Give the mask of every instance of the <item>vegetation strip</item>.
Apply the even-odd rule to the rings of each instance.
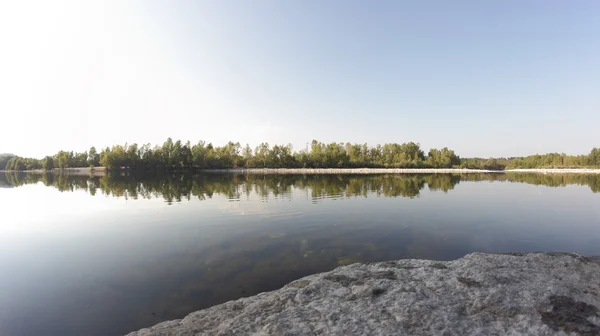
[[[276,145],[272,147],[267,143],[263,143],[253,149],[247,144],[243,149],[239,142],[230,142],[220,147],[201,141],[194,145],[169,138],[160,146],[142,145],[132,144],[118,145],[98,151],[93,147],[84,152],[61,151],[52,156],[47,156],[43,159],[27,158],[11,155],[0,155],[0,170],[44,170],[102,166],[110,170],[128,169],[137,171],[142,170],[157,170],[161,171],[213,169],[248,168],[409,168],[417,169],[430,168],[451,168],[493,170],[545,168],[600,168],[600,149],[594,147],[589,155],[576,156],[554,153],[513,158],[492,158],[488,159],[474,158],[461,159],[452,149],[430,149],[426,155],[418,143],[410,142],[401,144],[391,143],[371,147],[366,144],[334,143],[325,144],[315,140],[303,150],[294,151],[291,145]]]

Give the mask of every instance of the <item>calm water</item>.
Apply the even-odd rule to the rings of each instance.
[[[600,255],[600,175],[543,175],[539,174],[451,175],[309,176],[294,175],[256,176],[210,175],[189,177],[175,176],[161,178],[99,177],[78,177],[0,174],[0,335],[118,335],[168,319],[179,318],[192,311],[230,300],[277,288],[299,277],[358,261],[374,261],[405,258],[454,259],[471,252],[534,251],[568,251],[594,255]]]

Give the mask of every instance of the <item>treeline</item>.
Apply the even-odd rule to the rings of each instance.
[[[515,158],[509,161],[506,167],[508,169],[519,169],[544,167],[551,168],[565,168],[588,167],[600,167],[600,149],[594,147],[589,155],[572,156],[564,154],[553,153],[542,155],[534,155],[526,157]]]
[[[370,146],[366,144],[334,143],[328,144],[313,140],[308,148],[295,152],[291,145],[271,145],[263,143],[253,149],[247,144],[244,148],[238,143],[230,142],[223,146],[217,146],[201,141],[193,145],[189,142],[173,141],[170,137],[161,145],[154,146],[133,144],[118,145],[98,151],[93,147],[88,151],[81,153],[62,151],[52,156],[47,156],[42,159],[24,158],[16,156],[0,158],[0,170],[44,170],[101,166],[111,170],[126,169],[132,171],[186,171],[200,169],[243,168],[465,168],[499,170],[519,168],[567,168],[600,167],[600,149],[594,148],[589,155],[573,156],[555,153],[514,158],[472,158],[462,159],[448,148],[432,149],[425,153],[417,143],[412,142],[400,144],[392,143],[382,145]]]
[[[523,169],[546,168],[552,169],[569,168],[600,168],[600,149],[594,147],[589,155],[583,155],[575,156],[562,153],[551,153],[540,155],[538,154],[525,157],[499,158],[493,158],[487,159],[475,158],[463,159],[460,165],[466,168],[499,170],[510,169]]]
[[[80,167],[101,166],[111,170],[127,169],[132,170],[141,170],[176,171],[197,169],[244,168],[362,168],[366,167],[379,168],[449,168],[460,165],[460,159],[450,148],[432,149],[426,154],[418,144],[412,142],[401,144],[388,144],[370,147],[366,144],[334,143],[327,144],[313,140],[309,149],[294,152],[291,145],[275,145],[271,147],[268,143],[263,143],[253,149],[247,144],[244,148],[238,143],[230,142],[223,146],[217,146],[201,141],[194,145],[169,138],[161,146],[141,145],[118,145],[98,151],[93,147],[87,152],[79,153],[62,151],[52,156],[48,156],[41,160],[28,158],[14,157],[9,160],[4,169],[9,170],[59,169]]]

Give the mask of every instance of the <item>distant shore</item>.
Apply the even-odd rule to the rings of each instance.
[[[450,168],[445,169],[435,168],[415,168],[411,169],[401,168],[319,168],[315,169],[311,168],[254,168],[247,169],[243,168],[236,168],[232,169],[206,169],[201,171],[207,173],[230,173],[253,174],[347,174],[433,174],[442,173],[446,174],[459,173],[509,173],[513,172],[534,173],[577,173],[600,174],[600,169],[525,169],[503,170],[458,169]]]
[[[413,174],[452,173],[502,173],[502,171],[487,170],[467,169],[414,168],[410,169],[404,168],[248,168],[234,168],[232,169],[205,169],[201,172],[210,173],[229,173],[252,174],[303,174],[307,175],[320,174]]]
[[[528,169],[492,170],[468,169],[462,169],[446,168],[447,169],[434,168],[340,168],[236,168],[230,169],[207,169],[197,170],[196,173],[222,173],[245,174],[292,174],[296,175],[339,174],[452,174],[475,173],[530,173],[553,174],[600,174],[600,169],[590,169],[586,168],[574,169],[552,169],[548,168]],[[39,170],[20,171],[26,173],[49,173],[82,176],[103,176],[107,174],[107,170],[103,167],[95,167],[94,169],[87,167],[76,168],[54,169],[49,171]]]
[[[511,172],[535,173],[554,174],[566,173],[573,174],[571,173],[596,174],[600,174],[600,169],[579,168],[571,169],[567,168],[563,169],[540,168],[538,169],[515,169],[505,170],[504,172],[510,173]]]
[[[64,168],[63,170],[59,169],[54,169],[46,171],[42,169],[30,170],[19,171],[19,172],[28,173],[42,174],[47,173],[60,174],[80,176],[91,176],[89,175],[98,176],[102,176],[106,175],[107,170],[103,167],[96,167],[93,169],[89,167],[81,167],[79,168]],[[5,173],[10,173],[15,171],[0,170],[0,172]]]

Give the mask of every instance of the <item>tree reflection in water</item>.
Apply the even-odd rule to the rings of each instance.
[[[183,175],[139,176],[132,175],[83,176],[47,174],[7,173],[0,175],[0,187],[15,187],[27,184],[42,183],[47,186],[56,188],[62,192],[66,191],[85,190],[91,195],[100,194],[130,199],[162,197],[167,203],[179,202],[196,198],[201,201],[219,194],[231,199],[237,199],[255,194],[263,198],[274,197],[291,197],[291,190],[307,190],[314,200],[326,197],[366,197],[370,194],[388,197],[418,197],[422,189],[426,187],[430,190],[448,192],[454,189],[456,185],[463,181],[475,182],[480,181],[507,181],[554,187],[563,187],[569,185],[578,185],[589,186],[593,193],[600,192],[600,174],[546,174],[524,173],[489,174],[439,174],[367,175],[249,175],[223,174]]]

